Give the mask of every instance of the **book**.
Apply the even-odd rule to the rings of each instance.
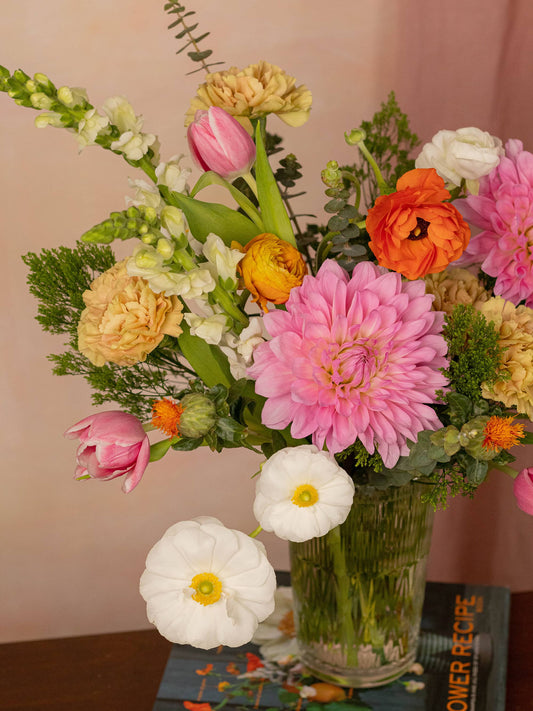
[[[427,582],[417,657],[424,670],[420,676],[408,674],[386,686],[370,689],[349,690],[346,710],[393,711],[505,711],[505,697],[510,601],[510,589],[500,587]],[[237,649],[225,648],[207,651],[180,645],[173,645],[152,711],[184,711],[184,702],[207,703],[214,707],[225,698],[218,685],[223,678],[234,684],[236,677],[226,670],[232,664],[242,671],[246,671],[246,653],[258,655],[258,648],[251,644]],[[230,710],[247,706],[253,709],[274,709],[292,705],[284,703],[284,694],[276,683],[255,683],[253,694],[229,701],[223,708]],[[412,694],[407,681],[422,682],[424,686]],[[208,666],[212,664],[212,674],[197,674]],[[296,708],[304,710],[307,701],[303,700]]]

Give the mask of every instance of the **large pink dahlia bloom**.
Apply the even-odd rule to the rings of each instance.
[[[426,295],[423,281],[402,282],[400,275],[368,262],[357,264],[351,277],[335,262],[328,260],[322,266],[316,277],[306,276],[301,286],[292,289],[285,310],[272,311],[264,316],[265,326],[273,339],[257,346],[254,352],[254,364],[247,372],[256,382],[255,391],[267,398],[262,415],[263,424],[273,429],[282,429],[291,424],[291,433],[296,439],[312,435],[313,443],[334,453],[341,451],[359,439],[370,453],[377,447],[387,467],[392,467],[401,455],[408,454],[407,438],[415,440],[421,430],[439,428],[441,424],[430,404],[435,402],[435,391],[446,386],[446,379],[438,369],[446,365],[446,343],[442,335],[443,314],[431,310],[432,296]]]
[[[496,279],[494,293],[516,304],[525,300],[526,306],[533,307],[533,154],[524,150],[520,140],[509,140],[505,146],[506,154],[495,169],[487,176],[481,179],[479,195],[454,202],[468,222],[482,229],[480,233],[472,237],[468,246],[458,263],[464,265],[480,263],[483,271]]]

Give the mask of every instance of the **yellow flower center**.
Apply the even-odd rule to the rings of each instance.
[[[520,444],[520,439],[524,438],[524,425],[520,424],[513,424],[513,417],[504,417],[494,416],[489,419],[483,431],[484,436],[483,447],[486,449],[507,449],[515,445]]]
[[[216,603],[220,598],[222,591],[222,584],[219,578],[215,574],[205,572],[195,575],[192,580],[190,587],[192,587],[195,591],[191,598],[202,605],[208,605]]]
[[[306,507],[314,505],[318,501],[319,497],[318,492],[315,487],[309,484],[305,484],[297,487],[293,493],[291,501],[294,504],[300,507]]]

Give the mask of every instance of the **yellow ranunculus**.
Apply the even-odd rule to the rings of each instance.
[[[129,366],[146,359],[147,354],[159,345],[165,334],[177,337],[181,334],[182,306],[177,296],[165,296],[153,292],[143,278],[129,276],[126,271],[126,259],[102,274],[92,283],[90,289],[84,292],[83,297],[86,307],[81,315],[78,327],[78,348],[94,365],[101,366],[108,362]]]
[[[245,255],[238,265],[238,269],[244,281],[245,286],[253,296],[254,301],[258,302],[263,310],[267,311],[267,303],[282,304],[288,300],[292,288],[300,285],[307,271],[306,265],[301,254],[289,243],[270,233],[266,233],[255,236],[243,249]]]
[[[236,66],[224,71],[207,74],[205,83],[199,86],[196,95],[192,100],[185,119],[186,127],[193,121],[198,110],[206,110],[211,106],[220,107],[239,121],[251,135],[252,125],[250,119],[257,118],[273,113],[290,126],[298,127],[304,124],[309,117],[312,100],[311,92],[305,85],[295,86],[295,79],[287,74],[279,67],[263,60],[240,71]]]

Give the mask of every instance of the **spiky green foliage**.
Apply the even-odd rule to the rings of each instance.
[[[198,68],[188,74],[192,74],[203,69],[207,72],[215,65],[223,64],[225,62],[205,62],[214,52],[210,49],[201,49],[200,44],[210,33],[197,34],[198,22],[191,21],[195,11],[189,10],[181,3],[177,0],[168,0],[163,7],[165,11],[174,18],[173,22],[167,28],[172,29],[182,27],[174,37],[179,40],[184,40],[184,43],[176,53],[178,54],[189,48],[187,55],[193,62],[201,64]]]
[[[370,121],[363,121],[360,128],[366,133],[365,145],[374,158],[385,180],[393,188],[398,178],[405,172],[414,168],[414,161],[410,157],[410,153],[419,143],[418,136],[411,131],[407,115],[401,111],[396,99],[395,93],[391,91],[386,102],[382,103],[381,108]],[[343,170],[351,172],[358,180],[362,186],[364,203],[368,206],[372,204],[379,193],[375,177],[369,164],[361,155],[355,164],[350,166],[344,166]]]
[[[165,237],[160,230],[161,223],[156,211],[152,208],[141,205],[137,207],[131,206],[123,211],[111,213],[109,218],[96,225],[82,235],[81,240],[85,242],[103,244],[109,244],[116,239],[125,240],[134,238],[141,239],[146,243],[153,244],[159,239]]]
[[[128,367],[121,367],[110,363],[98,368],[77,350],[77,327],[81,313],[85,306],[82,296],[95,278],[115,264],[115,257],[110,247],[78,242],[76,248],[43,249],[40,254],[28,253],[22,258],[29,269],[28,280],[30,291],[38,300],[38,312],[36,318],[44,330],[54,334],[63,334],[67,336],[64,353],[50,355],[49,359],[54,364],[53,373],[59,375],[82,375],[94,391],[92,398],[94,405],[100,405],[109,402],[118,403],[122,409],[143,419],[149,417],[152,401],[167,396],[177,397],[194,373],[181,363],[176,339],[167,336],[155,351],[149,354],[145,362]]]
[[[444,335],[448,344],[448,356],[450,363],[449,367],[445,373],[450,380],[453,390],[475,401],[481,399],[481,385],[484,381],[489,385],[493,384],[498,377],[498,371],[502,358],[502,350],[498,341],[498,334],[492,323],[487,321],[484,315],[474,309],[472,305],[459,304],[454,309],[452,313],[446,317]]]

